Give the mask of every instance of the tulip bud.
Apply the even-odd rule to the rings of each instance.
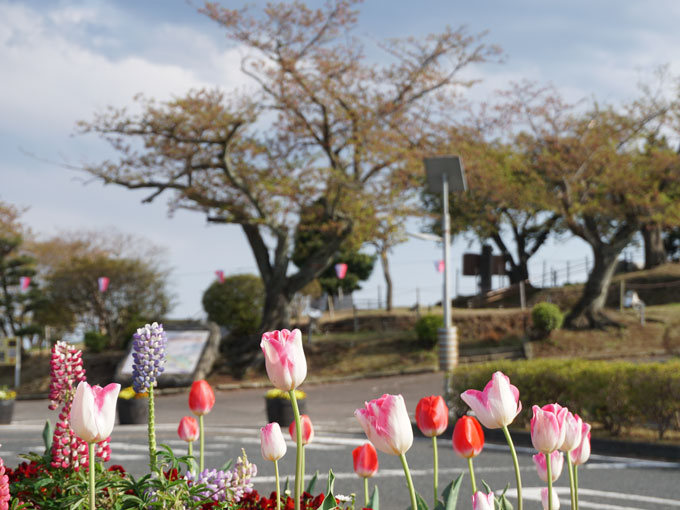
[[[428,397],[423,397],[417,404],[415,416],[417,425],[421,432],[427,437],[432,437],[441,435],[446,429],[448,425],[448,416],[449,410],[444,400],[441,396],[430,396]]]
[[[466,416],[462,416],[456,423],[453,433],[452,440],[454,452],[459,456],[467,459],[477,457],[481,452],[484,445],[484,433],[478,421],[474,417]]]
[[[583,421],[582,426],[581,443],[573,450],[569,454],[574,465],[581,465],[587,462],[590,456],[591,452],[590,437],[591,439],[591,425],[584,422]]]
[[[198,423],[194,417],[188,416],[184,416],[180,421],[177,431],[180,438],[184,441],[188,442],[192,442],[196,440],[199,436],[199,432]]]
[[[552,482],[554,482],[560,477],[564,463],[564,457],[561,451],[556,450],[550,454]],[[532,457],[536,467],[539,478],[546,483],[548,479],[547,474],[546,455],[540,452]]]
[[[277,422],[273,422],[260,429],[261,449],[262,456],[265,460],[276,461],[285,455],[287,447],[279,425]]]
[[[307,414],[300,416],[301,423],[302,429],[302,444],[305,445],[311,443],[314,437],[314,429],[311,420]],[[295,441],[297,440],[296,431],[296,425],[294,420],[289,427],[289,433],[292,440]]]
[[[356,410],[354,414],[364,430],[367,437],[379,451],[392,455],[400,455],[408,451],[413,442],[413,434],[410,420],[402,395],[392,395],[386,394],[379,398],[365,403],[365,408]]]
[[[548,495],[548,488],[546,487],[541,489],[541,498],[542,506],[543,510],[549,510],[550,507],[553,510],[559,510],[560,506],[559,498],[555,489],[553,488],[551,492],[551,506],[549,506]]]
[[[576,448],[581,442],[582,427],[583,423],[581,418],[568,411],[564,420],[565,438],[560,450],[568,452]]]
[[[192,382],[189,397],[189,408],[195,415],[200,416],[207,414],[212,410],[215,402],[215,396],[211,386],[207,381],[202,380]]]
[[[470,406],[476,417],[485,427],[492,429],[501,428],[510,424],[523,408],[519,399],[519,390],[511,384],[509,378],[498,370],[486,386],[483,391],[469,389],[461,394],[461,399]]]
[[[495,499],[493,491],[488,494],[478,491],[472,497],[473,510],[494,510],[495,506]]]
[[[550,453],[560,448],[564,441],[565,435],[564,421],[568,410],[558,404],[551,404],[541,407],[533,405],[533,417],[531,421],[531,437],[533,445],[539,452],[546,453]]]
[[[377,471],[379,466],[377,452],[374,446],[370,443],[366,443],[352,450],[354,471],[359,477],[368,478],[374,475]]]
[[[298,387],[305,379],[307,372],[307,366],[302,344],[301,333],[298,328],[291,331],[284,329],[283,330],[264,333],[260,345],[265,357],[266,370],[270,380],[275,387],[283,391],[291,391]]]
[[[89,443],[96,443],[107,439],[111,434],[114,425],[117,399],[121,384],[112,383],[103,388],[99,386],[91,386],[85,381],[81,381],[78,385],[70,413],[71,427],[78,437]]]

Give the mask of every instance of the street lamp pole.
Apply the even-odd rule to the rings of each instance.
[[[443,298],[442,302],[443,310],[444,328],[448,331],[452,329],[451,310],[450,281],[450,222],[448,202],[449,189],[448,180],[448,176],[446,172],[442,172],[442,195],[443,211],[442,220],[443,242],[444,277],[443,288]]]

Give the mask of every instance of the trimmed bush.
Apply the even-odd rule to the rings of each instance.
[[[264,303],[264,285],[259,277],[251,274],[240,274],[231,276],[225,278],[223,283],[216,281],[212,283],[204,293],[202,301],[203,306],[210,320],[229,329],[231,338],[238,338],[257,333],[262,316],[262,311]]]
[[[103,351],[107,346],[109,342],[108,336],[101,333],[97,331],[89,331],[84,334],[84,345],[88,351],[98,353]]]
[[[545,302],[540,302],[533,307],[531,313],[533,325],[538,331],[549,334],[551,331],[559,329],[562,325],[564,317],[558,306],[554,304]]]
[[[425,315],[416,322],[415,327],[416,334],[419,342],[429,347],[434,347],[437,343],[437,330],[443,327],[443,317],[436,315]]]
[[[680,430],[680,361],[671,361],[663,363],[641,363],[576,360],[541,359],[528,361],[503,361],[458,367],[451,378],[451,407],[459,416],[467,412],[467,407],[460,399],[460,393],[468,389],[482,390],[496,370],[501,370],[519,390],[523,408],[514,423],[520,426],[528,426],[532,415],[531,406],[557,402],[578,414],[586,421],[597,424],[613,435],[619,434],[624,427],[636,426],[654,429],[661,440],[667,430]]]

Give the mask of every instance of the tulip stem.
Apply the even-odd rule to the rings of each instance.
[[[407,462],[404,452],[400,454],[400,459],[402,463],[410,494],[412,510],[417,510],[417,504],[415,492],[413,483],[409,468]]]
[[[520,470],[517,456],[515,448],[508,429],[505,424],[502,428],[507,442],[510,448],[511,453],[513,460],[516,478],[517,486],[518,510],[523,510],[522,487]]]
[[[278,464],[278,460],[274,460],[275,470],[276,487],[277,503],[277,510],[280,510],[281,501],[280,486],[280,481]]]
[[[205,447],[204,438],[204,416],[200,414],[199,419],[200,448],[199,461],[199,472],[202,472],[204,469],[204,445]]]
[[[304,478],[305,480],[305,472],[306,450],[306,445],[303,444],[302,449],[302,458],[301,479],[300,485],[301,489],[301,494],[303,494],[305,489]]]
[[[289,393],[293,409],[296,427],[296,467],[295,490],[295,510],[300,510],[301,483],[302,471],[302,430],[299,410],[297,400],[296,401],[295,389],[289,390]]]
[[[545,454],[547,473],[548,495],[548,510],[553,510],[552,501],[552,477],[551,460],[551,456],[550,452]]]
[[[434,505],[436,505],[438,498],[438,456],[437,441],[437,437],[433,435],[432,439],[433,447],[433,459],[434,471],[433,475],[434,485]]]
[[[188,455],[189,457],[193,457],[193,441],[189,441],[188,444]]]
[[[570,491],[571,505],[571,509],[576,510],[575,493],[574,470],[574,466],[571,460],[571,453],[567,451],[568,469],[569,473]]]
[[[473,497],[475,493],[476,494],[477,490],[475,477],[474,473],[473,462],[472,456],[467,459],[468,460],[468,464],[471,480],[471,485]]]
[[[369,494],[368,477],[363,477],[364,487],[365,503],[365,507],[368,507],[369,501]]]
[[[578,465],[574,465],[573,467],[574,473],[574,492],[575,510],[578,510],[579,505],[578,494],[578,488],[579,484],[578,479]]]
[[[150,384],[148,390],[148,432],[149,454],[149,461],[150,471],[152,472],[156,471],[156,450],[155,421],[154,388],[153,384]]]
[[[89,497],[90,509],[93,510],[95,509],[95,443],[88,443],[89,457]]]

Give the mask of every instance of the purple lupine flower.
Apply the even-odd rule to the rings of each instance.
[[[227,501],[234,502],[238,502],[246,495],[253,491],[253,484],[250,480],[257,475],[257,469],[256,465],[249,462],[244,451],[243,456],[238,458],[236,465],[231,470],[226,470],[206,469],[196,475],[193,471],[186,472],[186,479],[189,485],[202,485],[206,488],[200,492],[200,496],[195,498],[197,502],[203,499],[211,499],[216,502],[222,502]]]
[[[167,338],[162,326],[155,322],[151,325],[147,324],[143,328],[139,328],[133,337],[133,371],[132,376],[134,392],[140,393],[147,392],[151,386],[155,386],[157,379],[164,370],[165,356],[165,351],[167,342]]]

